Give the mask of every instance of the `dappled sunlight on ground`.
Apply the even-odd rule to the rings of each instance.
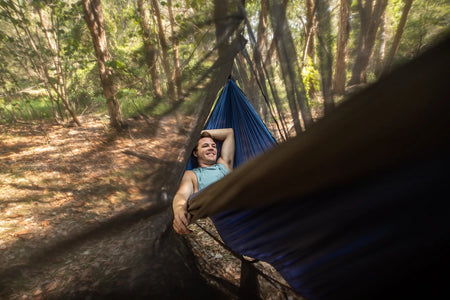
[[[65,127],[42,123],[30,124],[0,125],[0,249],[2,253],[0,260],[0,266],[11,266],[23,264],[28,258],[33,249],[67,238],[111,216],[148,202],[148,194],[161,187],[153,186],[149,180],[153,168],[159,167],[154,163],[150,163],[136,157],[124,154],[125,149],[167,160],[177,147],[182,146],[182,137],[163,133],[155,141],[155,130],[151,130],[144,122],[134,121],[129,131],[119,135],[109,132],[104,120],[94,117],[86,117],[83,121],[83,127]],[[162,138],[173,139],[169,148]],[[174,127],[173,120],[168,119],[163,121]],[[170,151],[161,151],[162,148]]]
[[[170,199],[157,198],[167,186],[176,185],[174,172],[182,159],[186,138],[176,130],[181,126],[172,116],[148,124],[141,120],[129,120],[130,127],[119,135],[109,130],[105,120],[98,116],[86,116],[81,119],[83,127],[67,127],[45,123],[0,125],[0,253],[0,276],[9,278],[0,278],[0,298],[6,294],[8,299],[48,299],[52,297],[87,295],[101,291],[132,286],[144,276],[149,276],[152,281],[155,275],[148,273],[157,268],[168,269],[147,257],[160,247],[160,238],[170,228],[171,220],[166,213],[155,214],[150,218],[139,211],[159,210],[157,206],[170,207]],[[184,238],[190,245],[199,266],[207,272],[239,285],[240,267],[239,261],[197,228],[194,235]],[[262,293],[266,299],[279,299],[284,293],[278,287],[262,282]],[[276,277],[276,272],[268,266],[261,267]],[[207,219],[204,223],[212,232],[216,232]],[[165,251],[179,251],[176,246],[170,245]],[[185,119],[186,129],[193,121]],[[298,299],[292,293],[289,299]]]

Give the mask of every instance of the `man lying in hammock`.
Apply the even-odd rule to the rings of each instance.
[[[222,178],[232,170],[235,151],[235,142],[233,129],[229,128],[217,129],[203,130],[196,146],[193,151],[193,155],[197,158],[198,168],[185,171],[177,193],[175,195],[172,206],[174,215],[173,228],[179,234],[187,234],[192,232],[187,227],[190,222],[190,215],[187,211],[187,206],[188,200],[191,195],[200,191],[211,184]],[[217,160],[217,150],[215,140],[223,141],[220,157]]]

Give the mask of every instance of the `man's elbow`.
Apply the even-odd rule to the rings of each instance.
[[[228,128],[227,131],[227,137],[231,139],[234,139],[234,132],[233,128]]]

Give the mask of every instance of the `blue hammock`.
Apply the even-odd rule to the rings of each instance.
[[[235,135],[235,141],[236,149],[234,163],[234,168],[252,158],[276,145],[277,143],[260,118],[248,101],[243,93],[232,79],[229,79],[222,92],[209,118],[205,129],[233,128]],[[187,171],[197,167],[196,158],[192,156],[187,167]],[[218,154],[220,156],[221,143],[217,142]]]
[[[225,244],[236,252],[271,264],[297,292],[308,299],[373,299],[400,296],[395,294],[385,295],[386,291],[392,284],[397,292],[409,288],[409,294],[424,283],[424,274],[429,277],[426,286],[441,286],[437,277],[431,275],[440,263],[448,265],[436,251],[436,244],[448,247],[450,233],[448,204],[416,200],[429,198],[429,185],[444,188],[448,181],[442,168],[449,165],[448,155],[443,153],[438,159],[417,162],[408,167],[392,171],[380,178],[365,178],[351,187],[334,187],[301,199],[286,199],[279,203],[253,209],[225,211],[211,218]],[[236,143],[235,167],[275,146],[276,142],[233,80],[229,80],[222,93],[207,123],[206,129],[234,128]],[[192,168],[195,164],[191,161],[188,168]],[[408,274],[408,280],[404,282],[405,274]],[[409,280],[416,275],[417,281]],[[410,287],[411,283],[418,285]]]
[[[291,203],[262,209],[240,210],[227,211],[211,217],[218,232],[225,244],[237,253],[270,263],[279,271],[295,290],[300,291],[300,286],[296,282],[299,277],[297,273],[290,274],[294,266],[292,265],[297,259],[292,257],[290,247],[292,230],[299,226],[293,220]],[[209,118],[205,129],[230,128],[234,130],[236,147],[234,163],[234,168],[277,145],[277,143],[243,93],[233,80],[229,79],[220,96]],[[195,157],[191,156],[187,169],[189,170],[197,166]],[[218,150],[220,155],[221,142],[217,143]],[[274,247],[273,242],[278,243],[280,247]]]

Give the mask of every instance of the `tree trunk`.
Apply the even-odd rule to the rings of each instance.
[[[401,18],[391,47],[385,63],[383,73],[388,73],[391,69],[392,63],[399,46],[401,37],[403,33],[405,25],[406,25],[407,18],[413,2],[413,0],[405,0],[405,5],[403,9]]]
[[[316,25],[315,12],[315,5],[314,0],[307,0],[305,1],[306,9],[306,34],[305,49],[304,54],[305,52],[305,58],[307,55],[310,59],[314,60],[315,54],[315,29]]]
[[[386,14],[384,13],[381,19],[381,21],[379,27],[378,37],[377,38],[378,42],[377,46],[374,51],[373,57],[374,72],[376,77],[379,78],[381,73],[382,73],[384,60],[385,60],[386,48]]]
[[[261,11],[259,15],[259,19],[256,39],[251,27],[247,22],[247,29],[252,45],[255,45],[253,52],[253,59],[252,61],[245,48],[242,52],[243,56],[247,59],[248,65],[255,68],[251,70],[251,74],[255,76],[250,87],[253,92],[249,92],[255,99],[259,98],[261,101],[254,101],[257,103],[254,107],[259,109],[260,113],[266,124],[272,124],[275,119],[274,115],[278,116],[284,131],[282,132],[277,121],[274,122],[280,134],[279,139],[285,140],[287,135],[286,125],[282,111],[279,104],[280,103],[279,98],[269,78],[273,78],[272,73],[266,66],[269,65],[270,70],[271,58],[273,51],[269,48],[275,48],[273,41],[270,47],[268,45],[267,32],[269,4],[267,0],[261,0]],[[273,111],[269,98],[268,88],[266,84],[268,84],[270,88],[276,112]],[[263,52],[266,53],[267,58],[263,63]],[[269,120],[269,112],[272,119]]]
[[[276,40],[276,48],[285,85],[289,104],[294,123],[294,127],[297,134],[302,133],[302,128],[299,117],[299,108],[302,117],[305,129],[310,127],[313,123],[312,115],[305,92],[305,89],[299,66],[294,42],[286,18],[286,10],[287,2],[281,3],[277,0],[271,0],[269,5],[272,21],[274,28],[274,36]]]
[[[215,32],[218,51],[220,57],[227,48],[227,42],[226,38],[228,34],[228,26],[226,17],[228,13],[228,0],[214,0],[214,14]]]
[[[261,0],[261,10],[259,16],[259,20],[257,30],[257,36],[256,47],[260,54],[258,59],[261,59],[263,57],[263,53],[265,53],[268,51],[264,51],[268,46],[267,30],[268,26],[268,12],[269,14],[268,0]],[[254,53],[254,57],[255,59],[255,55]]]
[[[350,12],[351,0],[340,0],[340,7],[339,24],[337,44],[336,57],[336,61],[334,78],[333,87],[333,93],[336,95],[344,95],[345,92],[347,60],[348,46],[348,42],[350,30],[349,21]]]
[[[150,27],[150,23],[146,13],[146,10],[143,4],[143,0],[137,0],[138,12],[140,25],[142,30],[142,35],[147,66],[148,66],[150,72],[150,76],[152,81],[153,95],[155,102],[159,102],[163,97],[163,91],[162,93],[160,78],[156,66],[157,54],[157,50],[153,42],[152,35]]]
[[[274,58],[276,50],[276,44],[277,39],[275,38],[273,38],[267,51],[266,56],[264,62],[265,65],[271,65],[272,61]]]
[[[125,124],[123,120],[120,105],[116,97],[113,79],[113,69],[107,66],[107,62],[111,61],[111,55],[108,49],[105,28],[105,21],[103,15],[102,8],[100,0],[82,0],[84,12],[84,17],[91,34],[99,69],[103,93],[106,99],[109,113],[110,115],[110,125],[119,130],[125,127]]]
[[[58,84],[54,84],[54,77],[52,77],[49,68],[51,64],[45,54],[48,52],[52,53],[51,43],[46,43],[50,48],[50,52],[47,48],[43,48],[38,33],[34,37],[29,26],[30,21],[26,16],[26,11],[23,10],[28,8],[27,7],[18,6],[14,9],[11,9],[7,4],[3,8],[5,13],[5,17],[9,18],[14,25],[14,29],[20,42],[21,47],[33,50],[29,53],[28,50],[23,58],[29,60],[34,70],[34,74],[28,71],[28,66],[20,61],[19,62],[28,73],[30,77],[37,76],[39,81],[41,81],[44,85],[52,106],[52,113],[55,121],[59,124],[58,116],[64,121],[64,113],[61,108],[60,103],[61,97],[54,98],[54,93],[58,94]],[[46,25],[44,22],[41,26],[45,35],[48,39]],[[16,55],[21,56],[25,54],[21,52]],[[8,50],[15,52],[11,49]],[[45,20],[42,19],[41,22]]]
[[[318,54],[320,61],[320,71],[322,87],[322,93],[324,101],[324,114],[328,116],[335,107],[332,91],[332,63],[333,61],[332,54],[331,22],[330,9],[328,2],[329,1],[321,0],[316,2],[317,4],[316,14],[318,22],[318,39],[319,41]]]
[[[164,70],[165,75],[166,73],[167,85],[169,101],[174,102],[176,99],[174,80],[173,81],[172,74],[169,59],[168,49],[169,49],[166,39],[164,29],[162,22],[160,10],[158,1],[154,0],[151,0],[153,15],[156,19],[158,28],[158,36],[162,52],[162,63]]]
[[[289,136],[283,108],[282,107],[282,102],[275,87],[270,78],[274,78],[274,71],[272,65],[276,48],[277,40],[278,39],[274,38],[267,47],[267,50],[265,54],[265,58],[261,57],[262,68],[261,73],[265,74],[267,81],[275,106],[275,113],[278,117],[280,121],[282,128],[279,128],[279,124],[276,124],[279,134],[279,140],[286,140],[288,136]],[[267,6],[267,10],[269,10],[269,5],[268,0],[260,0],[267,3],[261,5]]]
[[[244,93],[248,95],[248,97],[247,98],[252,105],[255,109],[256,111],[256,104],[252,102],[254,98],[253,90],[254,84],[252,81],[256,80],[252,74],[254,73],[252,72],[247,69],[251,67],[246,63],[243,53],[239,53],[236,58],[236,67],[239,74],[240,81],[242,82],[243,89]]]
[[[258,84],[259,79],[256,74],[258,73],[257,69],[256,62],[249,61],[247,52],[243,51],[243,53],[239,53],[235,59],[235,63],[239,72],[243,88],[248,100],[257,113],[262,117],[262,108],[259,95],[261,95],[260,90]]]
[[[376,34],[383,14],[387,5],[387,0],[376,0],[374,6],[371,0],[366,0],[363,4],[363,0],[357,0],[360,18],[361,28],[360,36],[358,42],[358,50],[352,71],[352,76],[348,85],[356,85],[362,83],[366,83],[366,73],[370,58],[372,54],[374,43],[375,45]]]
[[[304,51],[302,65],[305,67],[310,64],[314,64],[315,60],[315,36],[317,27],[316,10],[317,6],[316,4],[320,1],[309,0],[305,0],[306,8],[306,33]],[[312,77],[308,77],[308,81],[309,88],[308,93],[309,99],[313,99],[316,93],[314,85],[314,80]]]
[[[173,38],[172,43],[172,48],[174,52],[173,58],[174,64],[173,69],[173,73],[172,77],[174,80],[176,88],[176,94],[178,99],[181,99],[182,97],[183,92],[182,87],[180,62],[179,57],[178,40]],[[171,35],[175,37],[175,19],[173,13],[173,7],[172,0],[168,0],[168,5],[169,17],[171,29]]]
[[[81,123],[78,118],[74,109],[70,106],[67,94],[67,90],[63,68],[62,66],[59,48],[59,44],[57,42],[57,38],[56,33],[59,29],[54,26],[53,21],[51,27],[49,25],[46,17],[43,12],[42,7],[38,6],[36,8],[38,12],[41,23],[41,28],[46,38],[47,43],[52,57],[56,75],[56,84],[52,84],[58,98],[63,104],[65,108],[69,113],[77,126],[81,126]],[[53,33],[53,36],[50,34]]]
[[[253,51],[253,61],[255,69],[255,75],[252,71],[252,77],[254,74],[254,80],[251,80],[251,84],[250,89],[252,93],[249,98],[261,98],[261,93],[267,96],[267,88],[266,88],[264,72],[262,62],[262,54],[264,51],[264,49],[267,45],[267,32],[268,10],[268,5],[267,0],[261,0],[261,10],[259,15],[259,19],[257,28],[255,44],[255,48]],[[264,116],[267,111],[263,112],[266,107],[261,101],[254,101],[255,110],[260,112],[260,116]]]

